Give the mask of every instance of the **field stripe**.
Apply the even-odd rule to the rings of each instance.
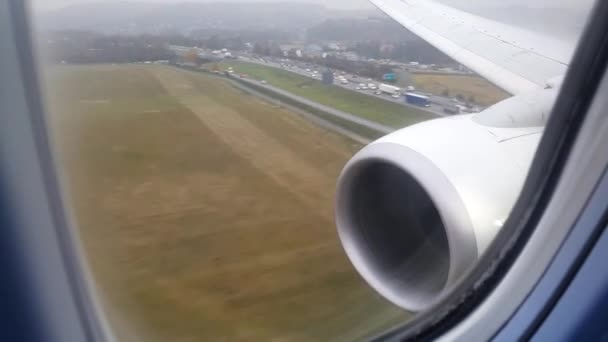
[[[316,210],[330,201],[334,191],[335,182],[326,175],[297,156],[293,151],[286,147],[279,141],[258,128],[230,107],[218,103],[204,94],[197,93],[193,85],[182,75],[168,69],[155,71],[156,75],[169,94],[173,96],[183,105],[191,111],[212,131],[237,154],[248,161],[254,167],[267,175],[283,188],[294,194],[308,206]],[[327,208],[323,208],[322,212],[327,212]]]

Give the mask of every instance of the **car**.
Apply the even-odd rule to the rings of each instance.
[[[361,90],[361,88],[362,87],[359,86],[355,87],[355,90]]]
[[[401,94],[394,94],[390,96],[394,98],[397,99],[401,97]]]

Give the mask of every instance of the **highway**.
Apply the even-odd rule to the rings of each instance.
[[[449,116],[454,114],[449,114],[444,111],[444,106],[448,104],[453,105],[452,99],[425,93],[414,92],[428,96],[431,104],[429,107],[422,107],[410,104],[406,102],[404,96],[395,99],[387,94],[375,94],[376,91],[371,89],[357,89],[361,83],[367,85],[372,83],[378,86],[381,82],[354,74],[340,72],[340,75],[345,77],[348,83],[344,84],[340,82],[336,76],[334,79],[334,85],[369,96],[375,97],[405,106],[414,108],[432,113],[439,116]],[[326,69],[324,66],[317,65],[300,61],[284,59],[266,56],[262,57],[244,53],[239,53],[238,59],[243,61],[292,72],[312,79],[321,80],[321,72]],[[193,48],[179,46],[170,46],[170,49],[180,54],[185,54]],[[202,49],[196,49],[200,55],[221,60],[221,57],[214,56],[210,53],[206,52]]]
[[[343,85],[336,77],[334,80],[334,85],[366,95],[376,97],[386,101],[397,103],[404,106],[411,107],[421,110],[427,111],[436,115],[443,116],[448,116],[451,114],[446,114],[441,104],[446,103],[450,103],[451,99],[432,95],[427,95],[431,103],[431,107],[423,107],[412,105],[406,103],[404,97],[394,98],[386,94],[375,94],[375,90],[365,89],[366,90],[356,89],[360,84],[368,84],[373,82],[376,86],[382,82],[375,81],[369,78],[365,78],[354,74],[344,73],[343,75],[349,82]],[[262,65],[292,72],[312,79],[321,80],[321,72],[326,68],[318,65],[311,65],[307,67],[306,63],[302,62],[290,60],[286,63],[292,67],[283,67],[281,61],[278,59],[270,57],[258,58],[240,55],[239,59],[243,61]],[[314,75],[313,71],[318,71]]]
[[[330,130],[332,130],[364,145],[369,143],[374,139],[367,137],[365,137],[350,130],[340,125],[330,122],[326,120],[290,104],[288,104],[273,97],[259,92],[247,85],[239,82],[233,79],[229,79],[233,86],[262,99],[288,109],[300,115],[317,124]],[[252,81],[242,81],[245,83],[255,83]],[[274,90],[277,88],[267,87],[269,89]],[[326,112],[329,114],[334,114],[331,112]],[[370,126],[364,125],[369,128],[371,128]],[[342,118],[342,115],[338,116]],[[345,113],[349,115],[351,114]]]
[[[373,121],[367,120],[349,113],[338,110],[334,108],[323,105],[300,96],[291,93],[279,88],[266,84],[261,84],[260,82],[247,79],[238,79],[242,82],[271,90],[276,93],[304,104],[310,107],[318,109],[324,112],[339,118],[352,122],[383,134],[387,134],[396,130],[396,128],[383,125]]]

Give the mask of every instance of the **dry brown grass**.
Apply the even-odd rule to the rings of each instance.
[[[488,106],[496,103],[510,96],[510,95],[481,77],[477,76],[451,75],[447,74],[412,74],[416,87],[421,90],[437,95],[442,95],[447,90],[450,97],[455,97],[460,94],[467,100],[472,96],[475,100],[474,103],[484,106]]]
[[[294,114],[241,93],[219,80],[170,68],[135,66],[60,67],[49,72],[49,96],[52,120],[63,159],[80,232],[94,275],[106,303],[111,307],[111,321],[125,341],[137,336],[144,340],[181,341],[223,340],[357,340],[408,316],[375,295],[353,271],[339,245],[332,219],[332,202],[335,180],[346,159],[361,146],[313,125]]]

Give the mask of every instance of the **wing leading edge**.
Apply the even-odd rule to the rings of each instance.
[[[550,37],[473,15],[431,0],[369,0],[376,6],[409,30],[457,61],[461,63],[511,94],[515,94],[546,86],[549,81],[564,75],[573,52],[573,44]]]

